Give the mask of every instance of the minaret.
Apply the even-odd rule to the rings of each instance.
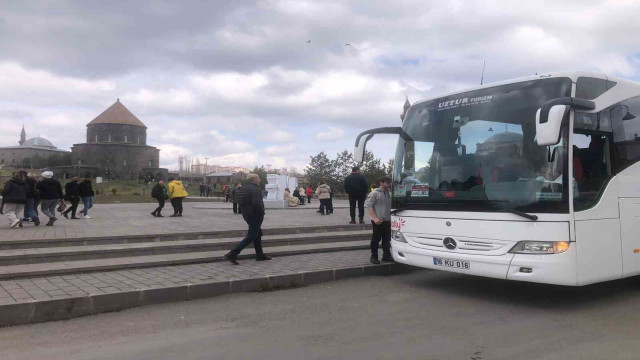
[[[20,136],[19,146],[20,144],[21,146],[25,143],[26,139],[26,133],[23,125]]]
[[[409,101],[408,102],[408,97],[407,95],[405,102],[403,106],[403,112],[400,116],[400,117],[402,121],[403,122],[407,112],[411,105]]]

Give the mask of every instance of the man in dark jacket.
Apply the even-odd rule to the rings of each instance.
[[[41,203],[41,209],[44,214],[49,217],[49,222],[47,222],[46,226],[52,226],[57,219],[55,215],[56,207],[59,202],[63,197],[62,187],[59,181],[52,178],[54,174],[50,171],[44,171],[41,175],[45,178],[37,184],[36,187],[39,191]]]
[[[241,183],[237,183],[234,188],[231,192],[231,197],[233,205],[233,210],[234,214],[241,214],[242,212],[241,208],[239,207],[238,206],[238,194],[242,186]]]
[[[163,180],[159,180],[157,184],[153,188],[150,196],[158,201],[158,206],[151,214],[152,216],[157,217],[162,217],[161,212],[165,204],[165,201],[168,197],[168,193],[167,188],[163,185]]]
[[[253,173],[246,176],[250,183],[240,188],[238,194],[238,202],[242,211],[243,219],[247,222],[249,229],[245,238],[232,250],[224,256],[227,259],[234,265],[238,265],[237,258],[240,252],[253,241],[257,260],[258,261],[270,260],[271,258],[264,254],[261,244],[261,240],[263,233],[261,229],[261,225],[263,221],[265,212],[261,188],[259,187],[260,179],[258,175]]]
[[[20,219],[24,211],[25,206],[27,202],[27,188],[25,182],[25,178],[20,173],[16,172],[12,174],[12,178],[6,183],[2,192],[2,212],[6,215],[9,220],[11,228],[18,228],[21,224]]]
[[[90,177],[85,177],[84,181],[79,184],[80,190],[80,196],[84,206],[80,213],[83,214],[85,219],[92,219],[88,215],[89,209],[93,207],[93,200],[94,192],[92,188],[91,179]]]
[[[65,218],[69,219],[68,215],[71,211],[71,219],[80,219],[76,215],[77,208],[80,200],[80,187],[78,183],[79,178],[75,175],[65,186],[65,199],[71,203],[71,206],[64,212],[62,214]]]
[[[355,207],[357,202],[358,208],[359,223],[364,225],[364,203],[368,190],[367,180],[366,180],[365,176],[360,173],[360,169],[357,165],[352,168],[352,173],[345,178],[344,185],[345,192],[348,194],[349,198],[351,224],[355,224]]]

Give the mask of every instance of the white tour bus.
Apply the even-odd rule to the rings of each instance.
[[[405,114],[402,126],[373,129],[363,132],[356,140],[355,159],[360,162],[367,142],[375,134],[398,134],[392,185],[392,251],[396,262],[427,268],[505,279],[578,286],[640,274],[640,84],[623,79],[611,78],[599,73],[567,72],[536,76],[486,85],[413,104]]]

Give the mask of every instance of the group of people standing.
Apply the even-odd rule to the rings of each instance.
[[[209,197],[212,191],[212,189],[210,185],[203,183],[199,185],[199,188],[201,197]]]
[[[164,185],[164,181],[161,180],[152,188],[151,197],[155,199],[158,203],[158,207],[150,214],[155,217],[164,217],[161,212],[165,205],[165,200],[169,199],[173,209],[173,214],[168,217],[182,217],[183,211],[183,199],[189,195],[184,186],[181,180],[178,180],[174,178],[169,178],[168,187]]]
[[[390,217],[391,203],[391,198],[390,191],[392,180],[388,175],[378,178],[378,187],[373,189],[369,192],[367,181],[365,177],[358,166],[353,166],[351,174],[346,177],[344,183],[344,188],[347,193],[349,198],[350,218],[350,224],[356,224],[356,205],[358,208],[358,216],[359,224],[364,224],[365,207],[367,209],[371,219],[372,229],[372,236],[370,244],[371,255],[370,262],[374,264],[380,264],[378,252],[380,241],[382,244],[383,253],[382,262],[393,262],[390,243],[391,237],[391,221]]]
[[[37,209],[39,204],[41,210],[49,219],[45,226],[52,226],[57,221],[56,208],[60,211],[65,218],[69,219],[69,213],[72,219],[80,219],[76,215],[78,205],[82,200],[84,207],[80,212],[83,218],[90,219],[89,211],[93,206],[93,198],[94,194],[90,177],[85,178],[81,183],[79,177],[74,177],[66,184],[64,194],[60,182],[53,178],[52,171],[44,171],[40,180],[36,179],[35,173],[29,173],[25,171],[13,172],[11,179],[5,185],[2,192],[2,203],[0,207],[0,213],[6,214],[11,228],[22,227],[24,221],[31,221],[36,227],[41,224]],[[71,202],[71,206],[65,210],[64,200]]]

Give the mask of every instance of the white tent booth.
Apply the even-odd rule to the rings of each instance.
[[[289,188],[292,193],[298,186],[298,178],[285,175],[267,174],[267,184],[265,185],[265,189],[268,193],[266,198],[264,201],[265,208],[284,208],[288,207],[286,202],[284,199],[284,193],[286,188]]]

